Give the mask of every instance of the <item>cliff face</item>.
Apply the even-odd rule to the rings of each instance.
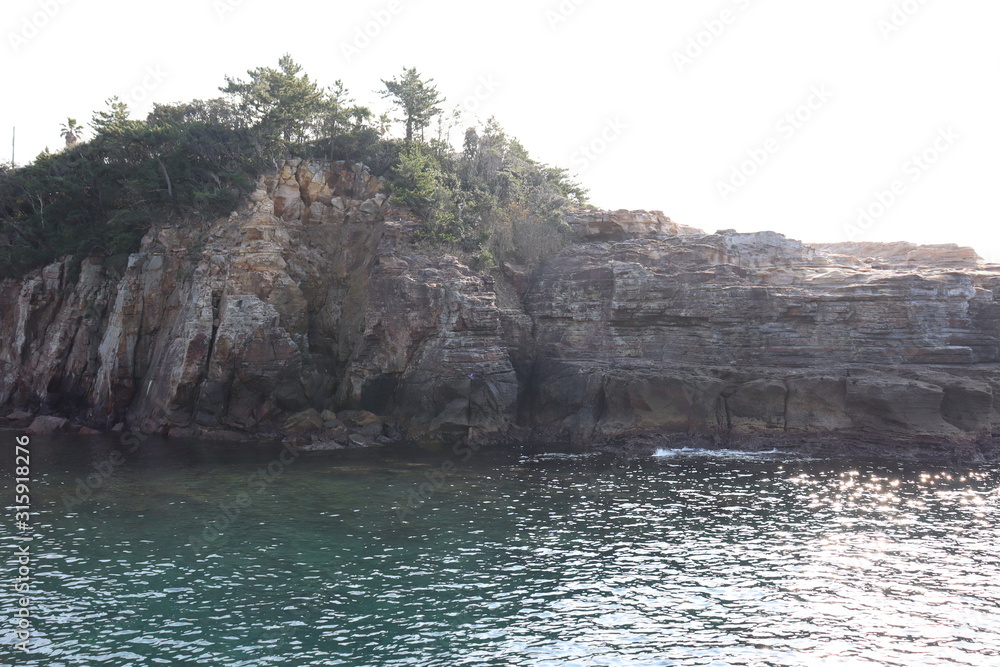
[[[715,434],[743,447],[780,442],[843,452],[942,455],[958,451],[970,456],[993,455],[992,434],[1000,423],[993,397],[999,394],[1000,272],[983,266],[971,250],[948,247],[874,246],[859,255],[847,246],[806,246],[772,233],[747,234],[720,232],[577,246],[548,264],[526,303],[536,324],[537,358],[531,399],[533,421],[587,441],[650,433]]]
[[[607,442],[758,447],[781,443],[807,450],[897,456],[994,458],[1000,413],[1000,267],[985,266],[969,249],[891,244],[804,245],[773,233],[709,235],[647,212],[583,212],[566,219],[580,239],[530,277],[511,270],[519,290],[500,307],[493,279],[473,272],[453,258],[422,256],[409,241],[415,225],[390,208],[375,179],[359,165],[290,161],[258,187],[247,207],[207,227],[153,227],[120,280],[107,277],[98,261],[84,260],[78,283],[68,285],[66,263],[55,263],[23,281],[0,283],[0,405],[62,415],[104,429],[124,422],[145,432],[217,438],[283,437],[287,417],[306,410],[363,410],[381,417],[382,432],[426,442],[539,438],[588,446]],[[343,442],[344,429],[327,415],[328,436]]]
[[[277,175],[263,180],[247,208],[206,228],[153,227],[120,280],[107,279],[99,263],[85,259],[78,284],[67,285],[65,263],[55,263],[23,282],[0,285],[4,315],[0,328],[0,403],[65,415],[105,429],[124,422],[145,432],[232,439],[253,435],[280,437],[285,418],[304,409],[355,407],[395,417],[416,437],[432,434],[486,435],[506,430],[515,412],[518,392],[491,283],[451,258],[431,258],[405,253],[412,224],[392,216],[377,181],[361,165],[286,162]]]

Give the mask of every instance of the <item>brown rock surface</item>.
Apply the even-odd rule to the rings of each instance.
[[[532,382],[532,417],[550,433],[583,443],[625,435],[659,435],[672,442],[681,436],[701,435],[738,444],[752,434],[785,443],[830,433],[868,443],[868,449],[853,447],[852,453],[877,453],[884,442],[913,444],[911,454],[952,452],[975,458],[992,452],[992,432],[996,432],[1000,314],[996,298],[1000,276],[967,248],[902,244],[808,246],[773,233],[747,234],[726,231],[711,235],[690,233],[573,246],[548,263],[525,301],[533,319],[538,352]],[[848,254],[861,250],[869,259],[857,260]],[[935,439],[943,448],[927,447],[926,438]]]
[[[27,435],[50,435],[65,432],[69,430],[69,422],[67,419],[54,416],[40,416],[35,418],[26,430]]]
[[[626,210],[608,211],[579,210],[567,216],[566,222],[580,238],[588,240],[621,240],[627,238],[652,237],[677,234],[700,234],[701,230],[676,223],[659,211],[630,211]]]
[[[286,434],[297,435],[318,431],[324,428],[324,421],[319,412],[311,408],[291,416],[285,422],[282,429]]]
[[[76,286],[66,280],[66,261],[53,264],[19,282],[0,282],[0,303],[7,314],[0,323],[0,405],[51,408],[98,426],[110,427],[123,421],[142,432],[211,437],[220,433],[276,438],[287,417],[308,409],[364,409],[392,416],[416,438],[501,435],[516,416],[517,384],[506,349],[495,294],[486,280],[452,258],[431,258],[405,251],[414,223],[392,217],[378,180],[361,165],[290,160],[262,182],[245,207],[205,228],[192,225],[152,228],[120,279],[105,275],[101,261],[86,259]]]
[[[362,165],[288,160],[262,182],[245,207],[209,225],[153,226],[121,277],[107,275],[99,259],[84,259],[77,283],[68,281],[68,261],[55,263],[21,280],[0,282],[0,407],[58,414],[104,429],[121,423],[141,432],[227,439],[277,438],[291,416],[306,412],[314,445],[370,444],[396,433],[418,442],[499,441],[514,435],[595,445],[607,442],[641,441],[668,445],[700,442],[755,447],[779,444],[828,453],[975,458],[1000,456],[993,433],[1000,433],[1000,267],[986,265],[967,247],[864,243],[807,245],[774,233],[702,232],[646,211],[576,211],[565,220],[579,239],[535,271],[509,264],[502,267],[499,285],[453,258],[422,255],[408,240],[419,225],[390,207],[378,181]]]

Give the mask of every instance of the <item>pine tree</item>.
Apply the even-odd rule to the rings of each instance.
[[[227,85],[219,90],[235,97],[246,125],[254,128],[265,138],[283,141],[285,145],[304,140],[317,125],[326,107],[325,92],[306,74],[302,73],[302,67],[295,62],[288,53],[279,60],[279,69],[263,67],[248,71],[249,79],[245,81],[226,77]]]
[[[404,68],[402,76],[389,81],[383,79],[384,89],[379,93],[385,98],[392,98],[392,102],[403,112],[406,129],[406,143],[412,142],[415,131],[420,131],[423,139],[423,131],[435,116],[441,113],[440,106],[445,100],[432,84],[433,79],[423,80],[415,68]]]
[[[129,110],[126,103],[122,102],[117,96],[115,96],[106,100],[107,110],[95,112],[92,117],[91,126],[96,134],[104,134],[118,132],[122,131],[126,127],[129,122]]]

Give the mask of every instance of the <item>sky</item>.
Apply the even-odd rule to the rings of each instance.
[[[508,0],[490,3],[467,0],[367,0],[281,4],[259,0],[175,0],[165,4],[126,0],[5,0],[0,15],[0,69],[5,101],[0,106],[0,161],[11,160],[10,138],[16,126],[16,162],[22,164],[44,149],[63,146],[58,128],[70,116],[85,124],[108,97],[119,95],[140,119],[155,104],[217,97],[226,75],[238,77],[257,66],[273,66],[287,52],[324,86],[341,79],[355,99],[381,113],[390,107],[378,94],[382,82],[413,66],[435,81],[448,109],[461,108],[464,127],[493,116],[539,160],[569,169],[599,208],[661,210],[674,220],[707,230],[774,231],[809,242],[900,241],[970,245],[986,258],[1000,263],[1000,227],[997,210],[1000,134],[1000,39],[1000,3],[992,0],[842,0],[833,3],[796,0]]]

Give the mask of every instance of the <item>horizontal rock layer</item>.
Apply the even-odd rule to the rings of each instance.
[[[995,456],[992,435],[1000,425],[995,396],[1000,396],[1000,347],[1000,276],[965,248],[870,244],[859,259],[848,246],[808,246],[772,233],[744,234],[726,231],[711,235],[687,233],[654,238],[575,246],[547,264],[525,303],[534,323],[537,350],[529,403],[532,423],[581,443],[657,434],[674,443],[696,434],[738,446],[779,442],[876,455],[890,444],[894,456]]]
[[[85,259],[75,284],[67,279],[67,262],[57,262],[20,281],[0,283],[0,404],[107,428],[121,424],[150,433],[231,439],[285,436],[290,416],[348,409],[379,414],[386,430],[426,444],[532,438],[594,446],[604,443],[703,444],[749,447],[785,446],[834,454],[977,459],[997,457],[994,434],[1000,432],[1000,272],[966,248],[904,244],[803,244],[773,233],[700,232],[652,211],[579,211],[566,218],[579,239],[533,273],[507,265],[497,279],[514,281],[501,308],[492,276],[477,274],[454,258],[423,255],[408,241],[416,225],[390,206],[377,180],[358,164],[287,161],[260,186],[243,209],[208,226],[153,226],[121,278],[107,276],[99,259]]]

